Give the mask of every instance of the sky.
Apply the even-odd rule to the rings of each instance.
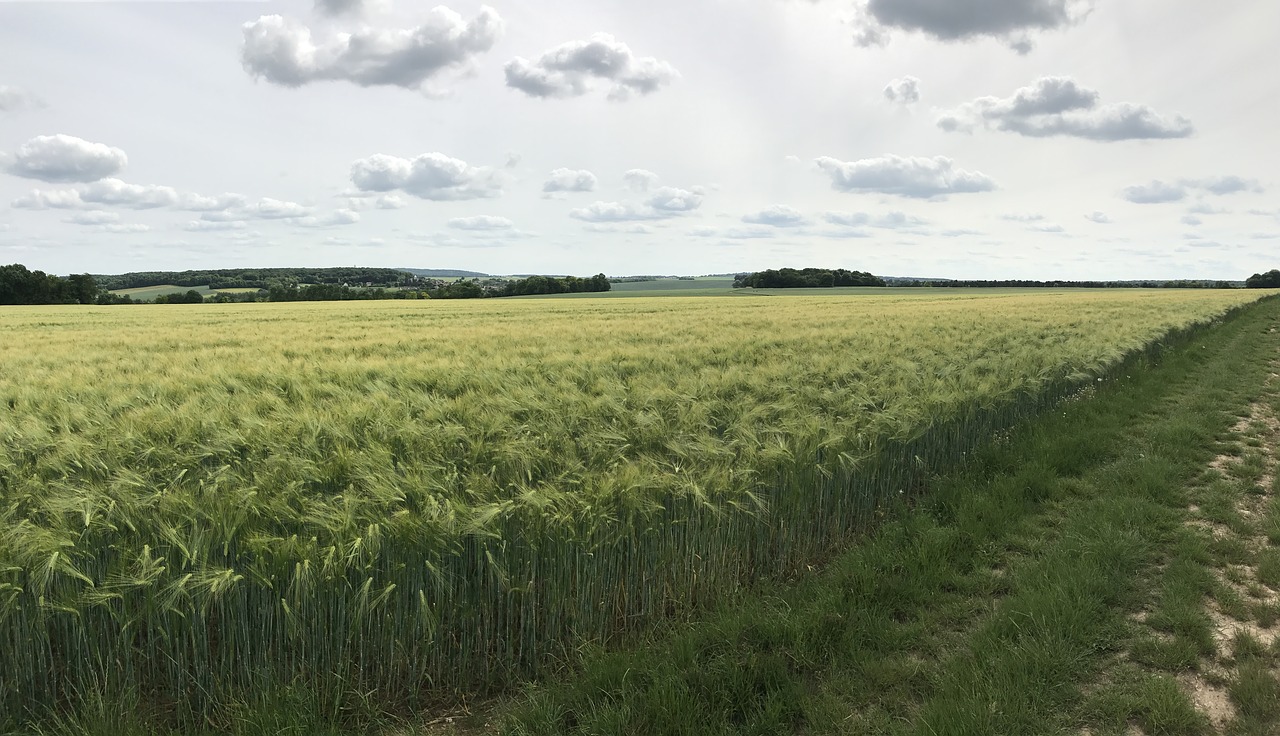
[[[0,2],[0,260],[60,274],[247,267],[362,266],[465,269],[498,274],[712,274],[785,267],[849,268],[883,275],[1005,279],[1239,278],[1280,266],[1280,2],[1178,0],[492,0],[435,6],[398,0],[273,0],[266,2]]]

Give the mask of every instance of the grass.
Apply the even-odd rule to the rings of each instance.
[[[1189,488],[1212,455],[1209,449],[1261,381],[1278,341],[1266,330],[1278,320],[1274,304],[1197,341],[1159,368],[1023,428],[1008,444],[987,449],[970,470],[940,478],[916,508],[899,510],[872,538],[839,556],[818,576],[794,586],[764,590],[698,623],[653,636],[646,645],[599,655],[565,683],[540,688],[499,716],[506,734],[598,734],[875,733],[896,734],[1063,733],[1089,726],[1094,733],[1124,733],[1134,724],[1150,734],[1207,734],[1208,722],[1167,672],[1186,671],[1216,649],[1202,603],[1213,587],[1203,541],[1182,525]],[[1271,724],[1276,683],[1261,667],[1245,668],[1231,686],[1231,697],[1253,722]],[[1161,637],[1141,638],[1131,620],[1142,611]]]
[[[452,692],[506,687],[528,676],[558,672],[592,642],[617,642],[660,621],[678,621],[737,597],[749,585],[797,575],[895,512],[932,472],[956,465],[986,439],[1088,383],[1103,392],[1164,351],[1161,336],[1209,320],[1255,293],[1079,293],[1075,294],[954,294],[723,300],[215,306],[195,310],[17,309],[0,312],[0,324],[17,339],[0,346],[0,583],[0,626],[14,646],[0,650],[0,687],[12,718],[42,717],[44,703],[116,704],[163,720],[238,728],[249,692],[269,703],[300,701],[322,723],[348,721],[386,708],[423,707]],[[1096,462],[1128,457],[1124,445],[1094,431],[1062,432],[982,495],[992,505],[964,507],[956,493],[937,496],[972,515],[963,533],[947,532],[944,517],[900,532],[915,561],[891,553],[849,572],[849,586],[800,625],[744,617],[689,645],[700,674],[651,680],[683,703],[730,709],[729,724],[797,725],[808,684],[789,678],[803,663],[842,660],[830,642],[893,648],[972,621],[992,596],[1019,593],[988,566],[1000,550],[1038,554],[1047,531],[1024,519],[1063,492],[1081,493]],[[1122,545],[1068,546],[1088,561],[1129,554],[1065,579],[1079,595],[1107,595],[1142,556]],[[892,659],[870,658],[859,668],[873,686],[918,691],[916,649],[900,648]],[[1044,587],[1026,600],[1026,616],[988,634],[994,647],[1061,603]],[[997,648],[969,668],[1010,667],[1017,657]],[[954,604],[909,630],[920,606],[934,599]],[[1067,670],[1049,641],[1037,677]],[[957,673],[954,694],[936,701],[939,714],[955,706],[969,676]],[[1087,617],[1078,622],[1090,638],[1113,635]],[[863,593],[886,596],[886,606],[860,610]],[[1106,519],[1114,510],[1080,521],[1081,536]],[[1175,424],[1180,441],[1199,438],[1195,425]],[[1151,469],[1138,462],[1131,478],[1143,489]],[[750,646],[748,661],[733,659],[734,641]],[[1011,723],[1041,712],[1030,702]],[[840,708],[831,694],[814,708]]]

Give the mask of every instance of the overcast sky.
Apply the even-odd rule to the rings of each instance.
[[[1234,0],[527,0],[453,1],[447,6],[392,0],[249,2],[0,2],[0,260],[60,273],[232,267],[357,265],[468,269],[496,273],[706,274],[789,266],[845,267],[883,274],[991,278],[1242,278],[1280,265],[1280,3]]]

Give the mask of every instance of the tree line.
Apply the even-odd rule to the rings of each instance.
[[[332,268],[273,268],[135,272],[115,275],[93,275],[100,289],[115,290],[170,285],[189,287],[207,286],[211,289],[251,288],[267,289],[278,283],[307,284],[332,284],[367,287],[411,287],[419,283],[420,277],[403,270],[385,268],[336,267]]]
[[[93,277],[87,274],[72,275],[64,279],[38,270],[32,271],[20,264],[0,266],[0,305],[13,305],[90,304],[96,302],[99,289]]]
[[[803,269],[784,268],[775,270],[771,269],[757,272],[737,275],[733,284],[733,288],[820,288],[854,286],[882,287],[887,285],[884,280],[870,273],[843,269],[830,269],[808,268]]]

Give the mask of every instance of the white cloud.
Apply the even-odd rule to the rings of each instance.
[[[956,169],[951,159],[941,156],[931,158],[905,157],[889,154],[883,157],[846,162],[830,157],[822,157],[815,160],[817,167],[830,177],[834,189],[847,192],[876,192],[914,198],[940,198],[950,194],[984,192],[996,189],[995,181],[981,172]]]
[[[614,233],[630,234],[638,234],[645,235],[655,233],[655,228],[643,224],[619,225],[614,225],[593,223],[582,226],[586,232],[616,234]]]
[[[654,92],[678,78],[680,74],[670,64],[652,57],[636,57],[628,46],[606,33],[597,33],[587,41],[572,41],[546,51],[535,63],[519,56],[513,59],[504,67],[507,85],[532,97],[545,98],[581,97],[591,91],[594,82],[600,81],[610,85],[609,98],[613,100],[625,100],[635,93],[643,95]]]
[[[806,217],[798,210],[786,205],[774,205],[764,210],[746,215],[741,218],[744,223],[763,225],[767,225],[784,228],[801,226],[807,223]]]
[[[264,198],[242,210],[246,216],[261,219],[282,219],[303,218],[311,215],[313,208],[304,206],[293,202],[277,200],[272,198]]]
[[[623,175],[624,180],[630,189],[637,192],[646,192],[658,184],[660,177],[654,172],[642,169],[632,169],[625,172]]]
[[[541,190],[546,193],[559,192],[593,192],[597,183],[597,178],[593,173],[587,170],[573,170],[565,168],[559,168],[551,171]]]
[[[507,218],[492,216],[475,216],[471,217],[462,217],[450,219],[447,224],[450,228],[473,231],[484,231],[507,230],[514,228],[514,223]]]
[[[596,202],[587,207],[572,210],[569,216],[574,218],[594,223],[657,220],[673,218],[697,209],[702,205],[702,193],[701,189],[687,190],[672,187],[663,187],[655,190],[650,198],[643,203],[617,202]]]
[[[244,207],[248,202],[243,195],[228,193],[215,196],[207,196],[191,193],[184,193],[179,195],[174,207],[179,210],[197,212],[220,211],[233,208]]]
[[[1000,219],[1014,222],[1027,223],[1041,222],[1046,219],[1044,215],[1036,213],[1008,213],[1000,215]]]
[[[79,197],[84,202],[92,204],[118,206],[133,209],[149,209],[173,206],[179,202],[180,197],[176,190],[168,186],[138,185],[130,184],[118,179],[109,178],[86,185],[79,190]]]
[[[351,168],[351,179],[358,189],[365,192],[389,192],[398,190],[423,199],[439,201],[468,200],[501,195],[501,184],[491,170],[471,166],[465,162],[433,151],[408,160],[380,153],[354,162]]]
[[[440,6],[429,11],[429,19],[420,26],[403,29],[382,29],[363,27],[353,32],[340,33],[327,40],[316,40],[311,30],[277,15],[264,16],[243,26],[242,65],[251,75],[282,86],[297,87],[317,81],[340,80],[363,86],[390,85],[417,90],[444,71],[466,68],[475,57],[490,50],[503,32],[503,21],[495,10],[486,6],[469,22],[447,7]]]
[[[75,209],[84,205],[77,190],[46,190],[34,189],[27,195],[11,200],[11,207],[18,209],[40,210],[47,209]]]
[[[1042,77],[1029,86],[1018,89],[1010,98],[982,97],[950,111],[944,111],[937,121],[937,126],[949,132],[971,132],[980,127],[1014,133],[1030,137],[1066,136],[1101,141],[1146,139],[1185,138],[1195,132],[1192,124],[1183,116],[1164,117],[1144,105],[1127,103],[1099,106],[1099,92],[1081,86],[1070,77]]]
[[[1020,53],[1026,53],[1031,49],[1030,33],[1065,28],[1081,20],[1088,12],[1092,3],[1088,0],[859,0],[856,10],[856,41],[862,46],[886,42],[890,29],[922,33],[943,41],[965,41],[984,36],[1002,39]]]
[[[920,80],[912,76],[907,76],[891,81],[883,90],[884,97],[891,102],[906,106],[919,102],[921,98],[919,84]]]
[[[6,172],[15,176],[53,183],[74,182],[92,182],[114,175],[127,166],[128,158],[124,151],[104,144],[91,142],[69,135],[58,134],[50,136],[38,136],[25,143],[13,155],[0,157],[0,162]]]
[[[1245,179],[1238,176],[1222,176],[1222,177],[1194,180],[1189,183],[1216,195],[1223,195],[1241,192],[1247,192],[1260,193],[1264,191],[1256,180]]]
[[[1111,218],[1105,213],[1101,211],[1094,211],[1094,212],[1084,215],[1085,219],[1098,224],[1109,224],[1113,222]]]
[[[1203,224],[1203,220],[1195,215],[1189,214],[1183,216],[1180,220],[1181,223],[1191,226],[1198,226]]]
[[[316,11],[322,14],[334,16],[357,12],[362,10],[363,0],[315,0],[314,6]]]
[[[118,222],[120,218],[119,214],[100,210],[94,210],[76,214],[64,220],[64,222],[82,225],[101,225]]]
[[[405,208],[408,202],[398,195],[394,194],[385,194],[378,197],[375,202],[375,208],[389,210]]]
[[[348,209],[338,209],[322,217],[308,216],[290,219],[290,223],[301,227],[316,228],[334,227],[354,224],[360,222],[360,215],[355,211]]]

